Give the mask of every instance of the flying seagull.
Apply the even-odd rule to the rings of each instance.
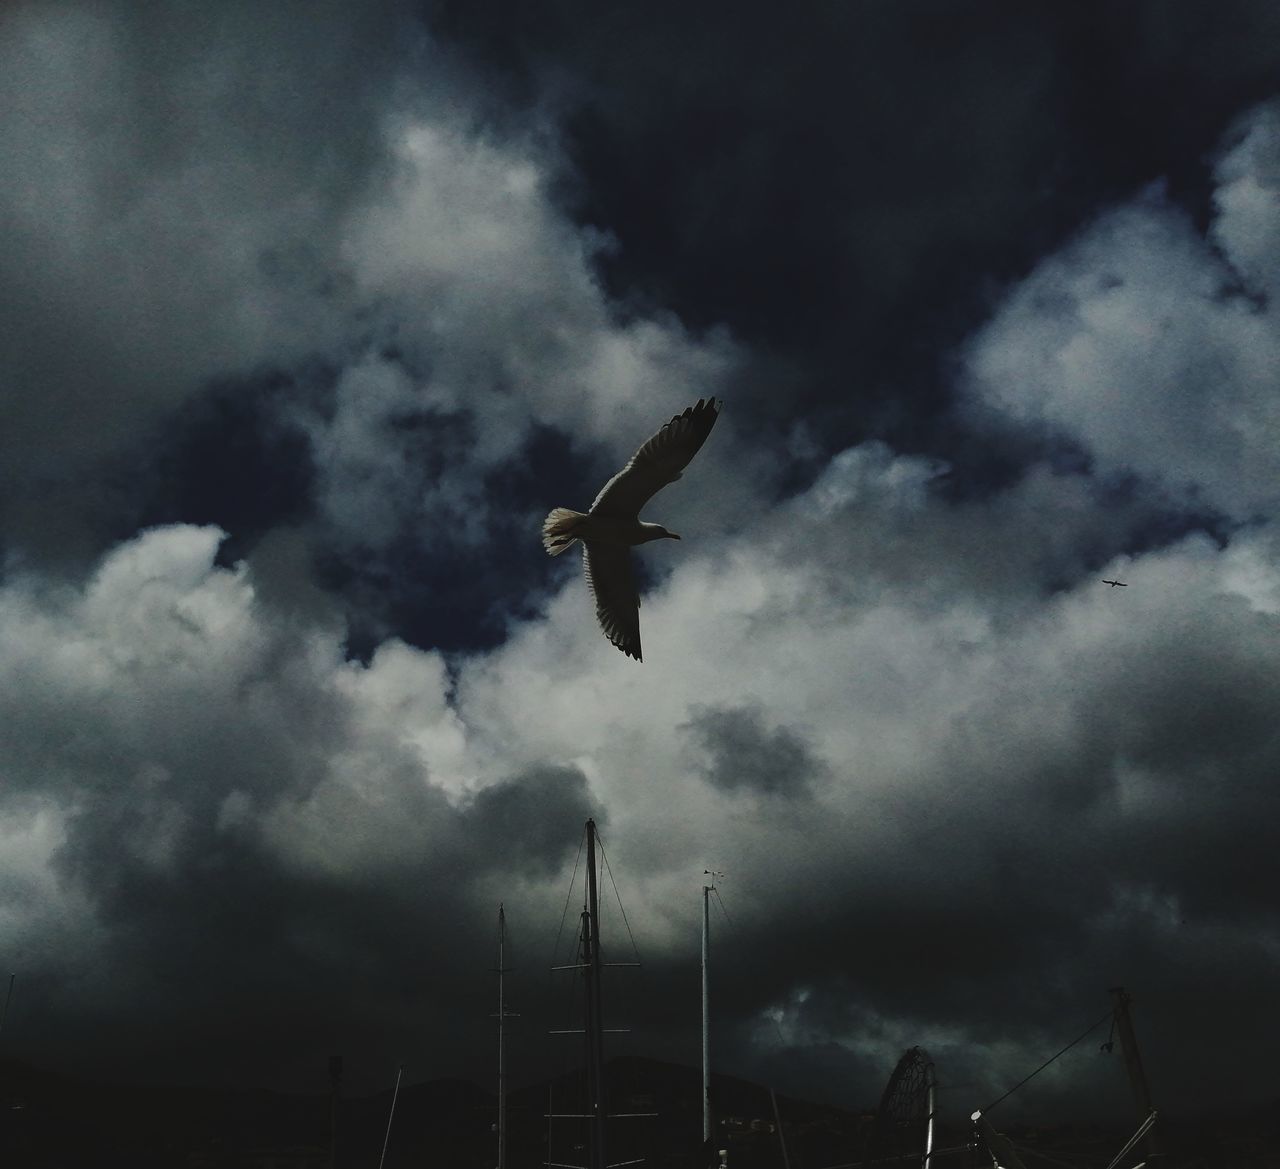
[[[1128,587],[1127,583],[1116,580],[1109,580],[1104,578],[1101,582],[1107,584],[1114,588],[1115,587]]]
[[[681,539],[661,525],[639,520],[640,509],[661,488],[676,481],[708,437],[722,406],[715,398],[701,400],[670,420],[642,445],[626,465],[604,485],[586,514],[566,508],[554,508],[543,523],[542,540],[549,555],[558,555],[580,540],[583,546],[585,576],[596,603],[596,616],[602,630],[613,645],[638,661],[642,660],[638,610],[640,602],[630,559],[629,547],[662,538]]]

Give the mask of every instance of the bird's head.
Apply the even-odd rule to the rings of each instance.
[[[668,530],[660,524],[642,522],[640,526],[642,530],[645,542],[662,538],[681,539],[679,535]]]

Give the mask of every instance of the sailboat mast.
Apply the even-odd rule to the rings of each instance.
[[[925,1146],[922,1169],[933,1169],[936,1107],[936,1077],[933,1063],[929,1062],[926,1067],[927,1103],[927,1116]]]
[[[1146,1121],[1153,1111],[1152,1101],[1142,1062],[1130,1012],[1132,999],[1124,987],[1114,987],[1109,989],[1114,1001],[1114,1025],[1121,1041],[1123,1055],[1133,1091],[1139,1122]],[[1149,1132],[1145,1138],[1145,1150],[1148,1161],[1156,1158],[1159,1152],[1156,1135]]]
[[[586,968],[587,1042],[587,1065],[591,1120],[590,1169],[605,1169],[605,1124],[606,1114],[604,1084],[601,988],[601,966],[596,857],[596,829],[593,818],[587,821],[587,889],[588,901],[583,930],[583,962]]]
[[[504,985],[505,963],[505,918],[503,906],[500,902],[498,918],[499,936],[498,985],[499,989],[498,1020],[498,1113],[497,1126],[498,1148],[497,1169],[505,1169],[506,1117],[506,1082],[504,1028],[505,1012]]]
[[[709,989],[709,895],[712,887],[704,885],[702,891],[703,896],[701,974],[701,1008],[703,1123],[703,1137],[704,1143],[712,1137],[711,1095],[710,1082]]]

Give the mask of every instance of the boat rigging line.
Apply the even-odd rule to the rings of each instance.
[[[385,1136],[379,1163],[379,1169],[383,1169],[397,1100],[403,1071],[403,1063],[398,1068],[396,1080],[391,1103]]]
[[[1121,1163],[1140,1142],[1152,1127],[1157,1117],[1157,1113],[1154,1109],[1139,1126],[1133,1135],[1108,1166],[1107,1169],[1116,1169]]]
[[[553,949],[551,966],[554,966],[560,952],[560,944],[569,906],[576,883],[576,878],[581,862],[582,853],[586,840],[586,828],[580,838],[579,848],[570,882],[559,928],[556,937]]]
[[[980,1110],[981,1114],[986,1114],[1033,1078],[1102,1025],[1113,1017],[1114,1009],[1109,1009],[1106,1013],[1083,1032],[1024,1078],[990,1104]]]
[[[636,966],[640,965],[640,957],[630,925],[608,861],[602,840],[597,831],[596,838],[596,844],[600,852],[603,871],[607,872],[612,886],[619,910],[636,958]]]

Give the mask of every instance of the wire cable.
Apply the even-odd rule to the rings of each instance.
[[[1112,1017],[1114,1010],[1110,1009],[1104,1015],[1091,1025],[1082,1033],[1007,1091],[993,1102],[980,1110],[983,1114],[987,1113],[1033,1078]]]
[[[597,842],[600,848],[602,862],[604,869],[608,874],[623,921],[633,948],[633,952],[638,963],[640,962],[640,955],[626,915],[625,908],[622,903],[611,869],[609,865],[603,843],[597,830]]]
[[[720,895],[718,887],[712,886],[711,891],[715,894],[715,898],[718,905],[727,925],[732,929],[736,929]]]
[[[560,924],[554,945],[552,960],[550,965],[554,966],[559,953],[559,947],[570,901],[572,896],[578,870],[580,865],[586,834],[585,827],[583,834],[580,839],[579,848],[564,907]]]
[[[1157,1113],[1153,1110],[1139,1126],[1137,1130],[1108,1166],[1107,1169],[1115,1169],[1128,1155],[1146,1134],[1156,1121]]]

